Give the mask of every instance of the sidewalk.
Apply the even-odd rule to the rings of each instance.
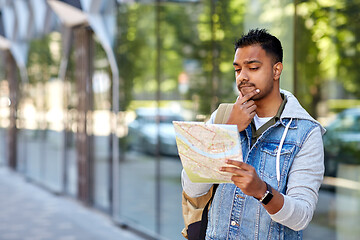
[[[26,182],[21,175],[4,167],[0,167],[0,239],[3,240],[141,240],[143,239],[133,233],[118,227],[111,221],[110,217],[94,209],[85,207],[75,200],[64,196],[56,196],[33,184]]]

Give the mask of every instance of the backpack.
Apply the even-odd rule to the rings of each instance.
[[[183,190],[182,193],[182,210],[184,221],[185,227],[182,231],[182,235],[186,238],[190,240],[201,240],[205,239],[206,231],[208,220],[208,211],[212,200],[215,194],[218,184],[213,184],[213,185],[207,194],[196,198],[192,198],[187,195]],[[233,106],[233,104],[224,103],[219,105],[215,118],[214,123],[217,124],[225,124],[229,117]]]

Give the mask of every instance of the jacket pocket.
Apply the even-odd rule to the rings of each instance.
[[[260,169],[259,169],[261,176],[265,178],[270,181],[276,180],[276,160],[279,144],[280,143],[269,142],[271,143],[264,143],[261,149],[261,154]],[[291,158],[293,156],[295,149],[295,144],[290,144],[285,142],[281,148],[280,159],[280,174],[281,178],[287,174]]]

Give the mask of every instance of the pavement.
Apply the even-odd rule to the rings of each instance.
[[[55,195],[33,183],[26,181],[24,176],[5,167],[0,165],[0,240],[143,240],[147,239],[131,231],[120,227],[113,222],[110,216],[94,208],[87,207],[72,197],[60,195]],[[320,191],[319,202],[313,221],[304,232],[304,240],[327,239],[337,239],[337,230],[328,226],[331,218],[329,220],[329,211],[337,208],[331,207],[336,201],[335,194],[327,191]],[[346,237],[340,239],[359,239]],[[176,225],[168,219],[171,225]],[[350,196],[345,196],[347,200]],[[355,202],[358,203],[357,197]],[[139,203],[134,204],[139,206]]]
[[[65,196],[60,195],[55,195],[44,189],[32,183],[26,181],[22,175],[7,168],[0,166],[0,240],[116,240],[142,240],[145,239],[128,230],[121,228],[114,223],[109,216],[96,209],[85,206],[75,199]]]

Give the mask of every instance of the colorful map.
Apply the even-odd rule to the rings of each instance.
[[[228,165],[224,162],[228,159],[242,161],[242,155],[238,129],[236,125],[214,124],[208,124],[200,122],[194,122],[174,121],[173,124],[175,129],[177,146],[179,155],[184,169],[192,182],[197,182],[220,183],[231,182],[231,174],[219,171],[220,167]]]

